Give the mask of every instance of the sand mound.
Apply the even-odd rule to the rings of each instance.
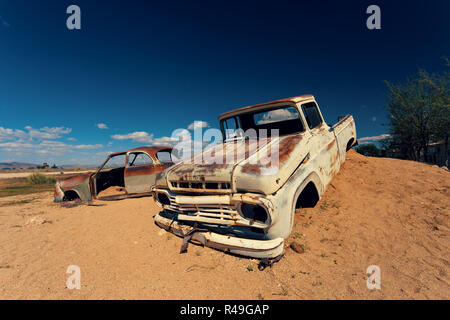
[[[449,239],[450,173],[438,167],[410,161],[364,157],[351,150],[344,165],[315,208],[298,210],[291,236],[286,240],[285,257],[271,268],[257,272],[257,260],[242,258],[190,244],[187,254],[179,255],[181,239],[155,226],[152,216],[159,210],[152,198],[127,199],[122,201],[102,202],[104,206],[79,206],[68,209],[53,203],[51,193],[24,204],[10,205],[21,200],[20,196],[0,199],[0,264],[9,266],[0,270],[0,298],[47,298],[84,299],[88,298],[204,299],[409,299],[450,299],[450,243]],[[82,290],[68,290],[65,286],[68,265],[80,265],[82,276]],[[372,265],[380,266],[381,274],[381,290],[368,290],[366,269]],[[52,221],[33,228],[22,227],[28,218],[41,214]]]
[[[116,186],[112,186],[102,191],[98,194],[98,196],[99,198],[104,197],[118,195],[122,195],[126,194],[126,189],[123,187]]]

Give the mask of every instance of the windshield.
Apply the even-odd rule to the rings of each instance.
[[[255,129],[258,136],[263,128],[266,130],[268,137],[272,129],[279,129],[279,135],[286,135],[304,131],[304,127],[301,118],[300,114],[297,108],[291,105],[285,105],[252,112],[245,113],[232,117],[221,120],[221,125],[225,139],[232,139],[240,136],[248,130],[251,129]]]
[[[125,154],[121,154],[109,158],[107,162],[105,163],[103,167],[104,169],[108,168],[112,168],[125,167],[125,162],[126,156]]]

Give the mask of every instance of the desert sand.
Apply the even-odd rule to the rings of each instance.
[[[116,201],[95,201],[95,206],[81,205],[70,208],[52,202],[52,193],[46,193],[0,198],[0,298],[5,299],[433,299],[450,299],[450,252],[449,248],[450,174],[446,169],[410,161],[364,157],[351,150],[344,165],[315,208],[298,210],[292,235],[286,240],[285,256],[271,268],[258,272],[256,260],[239,257],[191,244],[186,254],[178,254],[183,240],[155,226],[152,216],[160,210],[151,197]],[[366,268],[372,264],[381,267],[381,290],[369,290],[366,285]],[[81,290],[71,290],[66,287],[68,265],[78,265],[81,270]],[[304,253],[296,253],[289,246],[293,241],[304,248]]]

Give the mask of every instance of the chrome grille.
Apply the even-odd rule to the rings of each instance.
[[[170,210],[176,211],[176,212],[192,216],[202,217],[223,220],[234,221],[241,216],[239,216],[237,210],[234,205],[214,204],[180,204],[175,201],[175,196],[168,194],[169,199],[171,203],[170,206],[166,206]]]
[[[191,189],[200,189],[214,191],[214,190],[221,191],[229,191],[231,188],[231,184],[227,182],[208,182],[180,181],[170,181],[171,187],[175,189],[180,189],[188,191]]]
[[[239,214],[236,205],[232,204],[215,203],[209,204],[204,204],[180,203],[178,202],[175,194],[165,189],[162,193],[166,194],[170,202],[170,205],[164,204],[160,204],[164,209],[178,213],[178,220],[195,221],[206,223],[228,225],[234,225],[249,226],[259,228],[267,228],[266,224],[255,221],[251,221],[244,218]]]

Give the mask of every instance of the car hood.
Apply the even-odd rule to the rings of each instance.
[[[165,175],[170,189],[174,191],[196,191],[208,193],[219,192],[238,192],[243,191],[270,194],[279,189],[295,169],[302,157],[301,147],[304,143],[303,133],[274,138],[229,142],[213,146],[197,154],[188,160],[176,165],[167,171]],[[214,183],[222,184],[219,191],[214,188]],[[208,183],[213,188],[209,189],[204,186]],[[203,190],[199,189],[203,183]],[[182,182],[183,188],[179,188]],[[222,159],[222,164],[218,160]]]

